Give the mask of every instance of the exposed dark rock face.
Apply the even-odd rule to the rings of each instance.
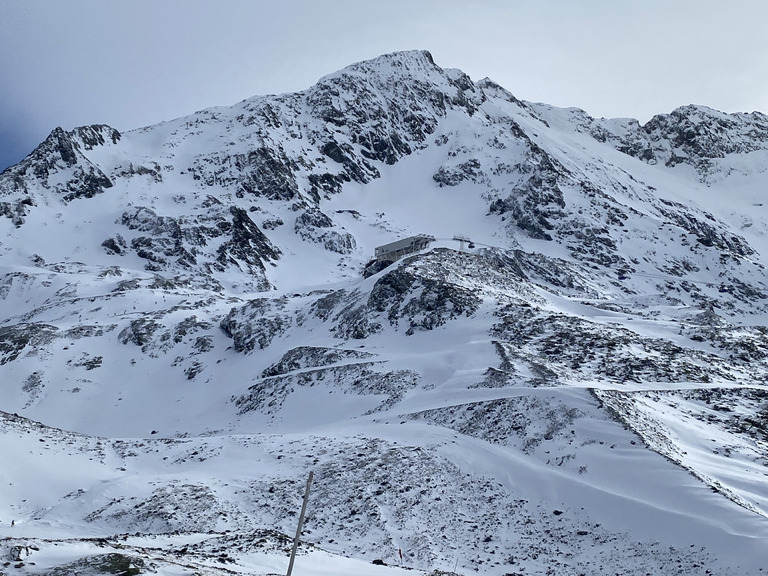
[[[277,370],[267,369],[256,383],[249,388],[247,393],[233,399],[241,414],[253,411],[260,411],[267,414],[273,414],[279,411],[289,394],[298,386],[309,387],[326,385],[334,389],[338,389],[360,395],[382,395],[387,397],[377,408],[371,409],[371,413],[393,405],[402,398],[405,393],[418,385],[420,381],[418,374],[405,370],[389,372],[381,372],[376,369],[375,362],[361,362],[349,351],[325,353],[318,356],[317,350],[297,349],[289,353],[293,361],[299,360],[303,369],[285,370],[290,364],[281,363]],[[313,366],[315,358],[320,361],[317,367],[307,368]]]
[[[67,576],[72,573],[81,574],[118,574],[126,576],[134,576],[145,573],[145,562],[141,557],[134,555],[126,555],[118,553],[109,553],[85,557],[61,566],[57,566],[49,572],[49,576]]]
[[[470,436],[481,438],[492,443],[511,446],[519,446],[523,453],[532,454],[538,447],[557,444],[553,440],[566,438],[572,429],[574,422],[585,415],[582,411],[563,402],[530,396],[504,399],[426,411],[411,415],[412,420],[421,420],[449,428]],[[552,465],[561,466],[563,462],[553,458]]]
[[[269,346],[273,339],[280,336],[293,326],[301,326],[309,314],[327,323],[327,329],[339,338],[364,339],[382,330],[385,323],[397,330],[403,329],[406,334],[432,330],[454,319],[472,316],[482,302],[477,292],[450,277],[453,270],[446,271],[445,264],[438,256],[407,258],[404,264],[379,278],[367,295],[356,292],[337,291],[320,297],[311,302],[306,311],[291,309],[286,299],[273,300],[265,299],[252,300],[244,306],[232,309],[220,326],[233,341],[236,351],[245,352]]]
[[[448,320],[464,315],[471,316],[477,309],[481,301],[472,290],[436,279],[419,277],[407,271],[396,269],[386,274],[377,281],[367,301],[367,309],[378,312],[387,312],[387,318],[392,325],[397,325],[401,319],[406,320],[408,325],[406,333],[412,333],[416,330],[431,330],[443,324]]]
[[[162,170],[159,164],[155,162],[151,162],[151,166],[136,165],[132,162],[126,167],[120,166],[115,169],[113,173],[113,178],[120,178],[129,179],[135,176],[147,176],[153,183],[161,183],[163,180]]]
[[[333,229],[333,224],[332,220],[318,209],[314,208],[308,208],[297,217],[294,229],[298,236],[305,240],[322,244],[326,250],[342,254],[349,254],[354,251],[356,244],[354,237],[349,232],[339,232]]]
[[[163,329],[163,325],[155,320],[150,318],[139,318],[130,322],[129,326],[123,329],[120,333],[118,337],[121,343],[126,344],[131,343],[142,348],[145,352],[149,349],[149,345],[153,342],[155,333]]]
[[[395,54],[351,66],[336,74],[324,78],[307,93],[307,103],[317,117],[335,126],[349,128],[351,142],[360,146],[366,158],[392,164],[399,158],[412,152],[414,146],[421,147],[428,136],[434,132],[439,118],[445,115],[448,101],[460,105],[464,88],[474,92],[471,82],[462,84],[463,77],[455,80],[448,77],[432,62],[428,52]],[[346,164],[349,176],[358,181],[370,173],[364,162],[350,159],[334,141],[325,141],[324,152],[338,163]],[[440,78],[442,85],[437,85],[429,80]],[[382,93],[392,94],[390,98],[382,99]],[[385,73],[396,68],[397,75]]]
[[[669,146],[668,158],[662,158],[667,166],[673,166],[682,162],[691,164],[705,174],[711,166],[710,160],[735,153],[746,153],[766,148],[768,140],[768,116],[761,113],[727,115],[701,106],[690,105],[676,109],[671,114],[654,116],[643,128],[651,143],[657,146]]]
[[[250,195],[260,196],[274,200],[291,200],[298,194],[295,172],[298,168],[297,164],[278,148],[262,146],[245,154],[241,153],[232,156],[220,154],[201,156],[197,158],[190,169],[195,179],[205,186],[219,185],[234,188],[239,196]]]
[[[718,160],[733,154],[742,154],[768,149],[768,116],[760,112],[727,114],[703,106],[689,105],[678,108],[669,114],[658,114],[641,127],[636,120],[624,134],[615,134],[590,118],[590,123],[595,134],[599,134],[603,141],[610,140],[618,150],[652,164],[663,164],[671,168],[682,163],[694,167],[704,181],[710,180],[717,172]]]
[[[0,176],[0,196],[15,197],[14,207],[4,209],[5,215],[12,218],[17,225],[23,223],[23,206],[29,206],[34,204],[35,189],[40,188],[48,190],[65,202],[80,198],[89,198],[101,193],[113,186],[112,181],[83,154],[83,149],[90,150],[96,146],[105,145],[108,141],[115,145],[120,139],[120,133],[106,125],[94,125],[75,129],[71,132],[66,132],[60,128],[55,128],[45,141],[20,163],[5,170]],[[55,183],[50,182],[55,175]]]
[[[94,167],[90,167],[86,169],[79,167],[73,172],[73,179],[67,182],[66,187],[67,192],[64,194],[63,199],[69,201],[79,198],[89,198],[101,193],[106,189],[112,187],[112,183],[109,178]]]
[[[130,211],[123,213],[120,223],[130,230],[148,233],[145,235],[136,237],[131,242],[131,248],[136,252],[138,256],[149,261],[148,268],[152,270],[162,270],[162,265],[166,265],[171,261],[188,268],[196,263],[195,257],[184,247],[184,238],[180,224],[175,218],[158,216],[153,210],[145,207],[138,207]]]
[[[44,381],[44,373],[37,371],[31,374],[25,379],[21,388],[21,390],[30,396],[26,403],[25,407],[31,406],[40,396],[45,386]]]
[[[455,186],[464,181],[468,181],[476,183],[483,178],[480,162],[475,159],[471,159],[454,167],[450,168],[443,166],[432,176],[436,183],[441,186]]]
[[[26,323],[0,327],[0,353],[2,356],[0,359],[0,365],[16,360],[23,351],[29,346],[29,352],[35,353],[37,349],[43,347],[52,341],[55,337],[59,329],[55,326],[37,323]]]
[[[377,163],[391,165],[427,145],[427,140],[449,109],[456,108],[473,114],[484,97],[467,76],[455,71],[448,73],[437,67],[427,52],[408,52],[394,54],[351,66],[325,78],[303,93],[266,98],[258,98],[245,102],[235,122],[254,131],[254,137],[248,136],[251,149],[246,153],[230,153],[228,149],[198,155],[188,169],[202,187],[221,186],[234,191],[240,198],[254,195],[276,200],[293,201],[299,196],[299,172],[307,172],[306,199],[316,204],[324,197],[338,193],[345,182],[366,183],[381,176]],[[299,155],[282,144],[281,138],[306,142],[303,155]],[[215,112],[204,111],[196,121],[222,122]],[[311,123],[296,121],[300,110],[319,122]],[[349,242],[332,242],[337,248]]]
[[[109,254],[118,255],[123,255],[126,253],[127,245],[124,238],[119,234],[114,237],[109,238],[102,243],[102,245]]]
[[[137,207],[123,213],[120,223],[129,230],[144,234],[131,239],[131,249],[140,257],[147,260],[146,269],[154,271],[181,269],[198,271],[204,274],[236,267],[252,277],[257,290],[263,291],[271,288],[266,278],[264,262],[269,262],[279,259],[280,253],[252,220],[245,210],[232,206],[228,212],[216,203],[208,215],[181,219],[159,216],[151,208]],[[108,252],[121,255],[125,253],[125,241],[119,236],[105,240],[102,244]],[[229,238],[218,244],[214,253],[208,245],[223,238]]]
[[[234,349],[239,352],[250,352],[257,348],[262,349],[270,345],[274,338],[281,335],[293,325],[294,321],[293,317],[285,312],[287,300],[283,299],[277,300],[263,298],[261,299],[253,300],[241,308],[233,308],[225,318],[221,321],[220,326],[227,336],[233,339]]]
[[[372,358],[374,355],[365,351],[303,346],[292,349],[288,352],[276,363],[265,369],[262,373],[263,378],[281,375],[311,367],[321,367],[341,363],[345,361],[354,361]]]
[[[0,202],[0,215],[9,218],[16,227],[20,227],[25,221],[24,216],[26,215],[28,206],[33,205],[33,201],[30,199],[25,201],[11,202]]]
[[[316,202],[320,202],[321,196],[327,198],[334,194],[337,194],[341,192],[343,184],[350,181],[349,177],[346,173],[336,174],[326,173],[319,174],[310,174],[307,181],[311,184],[310,192],[312,199]]]
[[[663,206],[659,208],[664,217],[675,223],[684,230],[696,236],[697,242],[708,248],[715,248],[725,255],[738,256],[749,256],[755,252],[745,240],[725,230],[720,226],[712,215],[705,213],[703,219],[696,218],[688,213],[684,205],[666,200],[662,200]]]
[[[80,143],[85,150],[91,150],[98,146],[102,146],[108,143],[117,144],[121,138],[121,134],[116,130],[106,125],[93,125],[74,128],[71,134],[74,139]]]
[[[663,340],[639,337],[636,333],[620,328],[591,323],[582,319],[547,312],[525,304],[513,304],[500,311],[501,322],[494,326],[492,335],[501,341],[503,352],[515,354],[517,363],[524,365],[528,359],[544,359],[552,378],[549,383],[578,379],[588,373],[591,377],[619,383],[651,381],[658,382],[709,382],[712,378],[730,380],[734,377],[727,362],[720,357],[691,348],[685,348]],[[644,351],[641,355],[636,352],[638,347]]]
[[[195,314],[189,315],[178,322],[173,322],[173,316],[160,313],[150,316],[143,316],[133,320],[119,332],[117,339],[121,344],[138,346],[143,354],[150,358],[159,358],[165,355],[173,359],[170,366],[179,370],[187,380],[193,380],[207,369],[204,355],[214,349],[212,332],[214,328],[213,323],[198,318]],[[88,370],[101,366],[101,362],[100,358],[87,358],[88,365],[82,362],[78,363]],[[180,311],[175,309],[170,314]]]
[[[231,239],[222,244],[217,251],[217,262],[225,267],[230,265],[239,267],[252,275],[263,277],[265,269],[264,263],[279,260],[280,252],[261,231],[244,210],[232,206],[230,210],[232,216]],[[265,280],[260,287],[265,290],[269,288],[269,283]]]
[[[356,298],[349,299],[334,318],[337,323],[334,329],[336,335],[343,338],[363,339],[382,330],[384,321],[397,330],[405,326],[405,334],[410,335],[417,331],[432,330],[462,316],[471,317],[477,310],[481,302],[477,291],[453,280],[451,276],[452,267],[445,261],[437,263],[439,256],[433,253],[424,257],[416,256],[405,259],[403,264],[381,276],[376,282],[364,302],[360,303]],[[437,252],[443,255],[448,252]]]

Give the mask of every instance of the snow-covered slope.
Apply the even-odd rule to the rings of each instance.
[[[281,573],[308,471],[316,473],[304,535],[305,573],[392,573],[394,564],[421,570],[515,574],[758,574],[768,559],[768,427],[768,279],[765,269],[768,239],[762,210],[768,177],[768,117],[759,113],[730,115],[691,105],[642,125],[631,119],[593,119],[582,111],[520,101],[488,79],[474,82],[460,71],[437,67],[428,52],[404,52],[349,66],[301,93],[260,97],[122,134],[102,124],[53,133],[28,158],[0,174],[0,458],[0,533],[19,559],[0,569],[15,574],[142,570],[168,574]],[[429,249],[389,264],[368,267],[377,246],[418,233],[435,237]]]

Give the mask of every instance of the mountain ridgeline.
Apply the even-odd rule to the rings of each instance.
[[[349,66],[300,93],[260,96],[125,133],[101,124],[54,132],[27,157],[0,175],[0,434],[19,442],[35,439],[34,465],[53,475],[52,454],[89,464],[62,483],[25,483],[21,471],[0,474],[0,518],[22,518],[26,537],[46,542],[126,533],[212,536],[184,548],[189,563],[202,567],[226,545],[228,570],[245,571],[252,554],[282,551],[295,522],[290,512],[309,468],[318,475],[306,535],[314,550],[386,563],[400,562],[399,549],[415,569],[500,574],[756,573],[768,558],[768,385],[768,224],[768,116],[759,112],[728,114],[692,104],[648,120],[591,118],[585,111],[522,101],[489,79],[474,81],[460,70],[440,68],[425,50],[390,54]],[[370,267],[376,247],[417,234],[432,239],[427,249]],[[250,531],[260,536],[256,544],[237,540]]]

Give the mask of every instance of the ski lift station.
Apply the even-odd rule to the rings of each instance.
[[[415,253],[428,248],[431,243],[435,241],[435,237],[428,235],[416,235],[383,245],[375,248],[375,259],[378,261],[395,261],[407,255]]]

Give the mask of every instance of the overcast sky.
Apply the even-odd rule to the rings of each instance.
[[[630,116],[646,121],[652,116],[692,102],[727,111],[768,111],[768,0],[215,0],[0,0],[0,170],[24,157],[57,126],[67,129],[86,124],[105,123],[123,131],[177,117],[214,105],[229,105],[253,95],[295,91],[307,88],[319,78],[349,64],[395,50],[430,49],[438,66],[463,69],[475,80],[488,76],[521,99],[582,108],[594,116]]]

